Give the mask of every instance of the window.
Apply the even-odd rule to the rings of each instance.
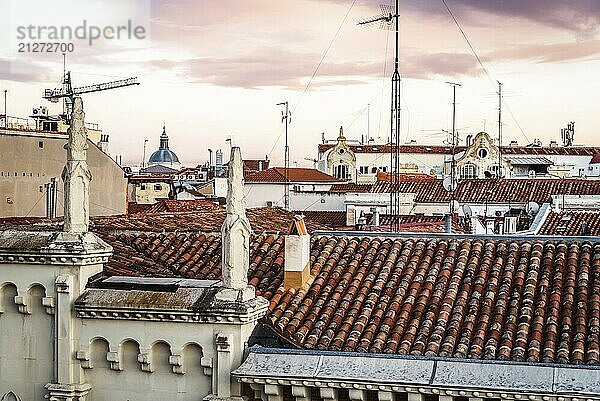
[[[503,177],[504,175],[504,169],[496,164],[494,165],[489,166],[488,170],[492,173],[493,176],[498,177]],[[498,170],[501,173],[499,174],[498,175]]]
[[[378,169],[382,172],[387,172],[387,166],[383,166]]]
[[[161,184],[155,184],[154,186],[154,190],[157,191],[163,190],[162,189],[162,188]]]
[[[360,174],[368,174],[369,172],[369,167],[367,166],[360,166],[359,169]]]
[[[372,173],[377,173],[377,168],[376,167],[372,167],[371,172]]]
[[[466,164],[461,167],[461,169],[460,174],[461,178],[465,179],[472,178],[476,178],[477,176],[477,168],[475,165],[471,164]]]
[[[146,188],[145,184],[141,184],[140,187],[141,190],[145,190]]]
[[[349,165],[341,164],[334,167],[334,176],[339,179],[348,179],[349,177],[349,170],[348,166]]]
[[[477,152],[478,157],[482,159],[487,157],[488,155],[488,150],[485,148],[479,148]]]
[[[39,141],[38,144],[39,148],[43,149],[44,145],[43,141]]]

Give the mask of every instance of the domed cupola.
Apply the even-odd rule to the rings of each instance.
[[[160,137],[160,144],[159,149],[152,154],[149,159],[149,165],[157,164],[166,165],[178,165],[180,164],[179,160],[177,156],[174,152],[169,149],[168,141],[169,140],[164,124],[162,133]]]

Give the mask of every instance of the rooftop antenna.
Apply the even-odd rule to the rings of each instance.
[[[502,86],[503,84],[499,81],[497,81],[498,85],[498,93],[497,91],[499,101],[498,106],[498,163],[497,178],[501,178],[503,174],[502,173]]]
[[[146,167],[145,166],[146,158],[145,160],[146,154],[146,148],[148,141],[148,139],[144,139],[143,148],[143,155],[142,164],[141,162],[142,169]]]
[[[7,128],[8,126],[7,106],[7,94],[8,90],[5,89],[4,92],[4,127]]]
[[[451,170],[450,175],[451,179],[450,190],[450,205],[449,216],[447,216],[447,220],[446,224],[447,232],[452,233],[452,218],[455,212],[455,204],[454,193],[456,185],[456,165],[455,160],[456,136],[456,88],[462,86],[461,84],[452,82],[445,82],[452,87],[453,92],[452,113],[452,122],[451,145]]]
[[[66,81],[66,53],[62,53],[63,59],[63,66],[62,79],[63,89],[65,89]],[[62,104],[63,108],[63,114],[65,117],[66,120],[66,98],[63,98]]]
[[[284,176],[285,180],[284,187],[284,208],[289,211],[289,157],[288,134],[288,126],[291,121],[291,114],[289,110],[288,103],[287,101],[284,102],[277,103],[278,106],[283,106],[282,115],[282,123],[285,123],[285,137],[284,160]]]
[[[367,141],[367,145],[370,141],[370,102],[367,106]]]
[[[395,49],[394,70],[392,76],[391,105],[390,138],[391,152],[390,151],[391,184],[390,199],[391,231],[399,231],[400,200],[399,195],[400,171],[400,120],[401,108],[400,101],[401,97],[400,92],[399,55],[399,0],[395,0],[395,9],[388,5],[380,5],[381,14],[357,21],[359,25],[369,25],[379,22],[379,28],[388,30],[395,29]]]

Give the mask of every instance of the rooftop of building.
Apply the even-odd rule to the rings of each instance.
[[[559,211],[551,210],[542,225],[539,231],[539,235],[583,235],[600,236],[600,211],[596,210],[563,210]]]
[[[288,168],[286,173],[286,169],[282,167],[273,167],[262,171],[247,175],[245,178],[245,183],[283,183],[287,182],[304,183],[341,183],[341,180],[315,169],[309,168]]]
[[[590,146],[526,146],[510,145],[501,147],[504,155],[547,155],[582,156],[593,156],[600,153],[600,147]],[[443,145],[428,145],[406,144],[400,146],[400,153],[427,154],[432,154],[451,155],[452,151],[451,147]],[[385,144],[347,144],[354,153],[390,153],[395,151],[395,145]],[[337,145],[335,143],[318,144],[318,152],[323,153]],[[457,154],[466,150],[466,146],[456,146],[453,153]]]

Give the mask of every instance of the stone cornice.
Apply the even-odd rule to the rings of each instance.
[[[0,263],[21,264],[72,265],[84,265],[106,263],[112,254],[112,247],[92,233],[76,234],[71,234],[60,232],[15,231],[8,230],[0,232]]]
[[[263,297],[257,297],[251,300],[240,303],[215,302],[212,306],[201,311],[174,309],[159,309],[140,306],[135,306],[124,308],[98,307],[98,306],[75,304],[76,316],[83,319],[135,320],[140,321],[157,321],[187,323],[235,324],[244,324],[258,321],[265,313],[268,307],[268,303]]]

